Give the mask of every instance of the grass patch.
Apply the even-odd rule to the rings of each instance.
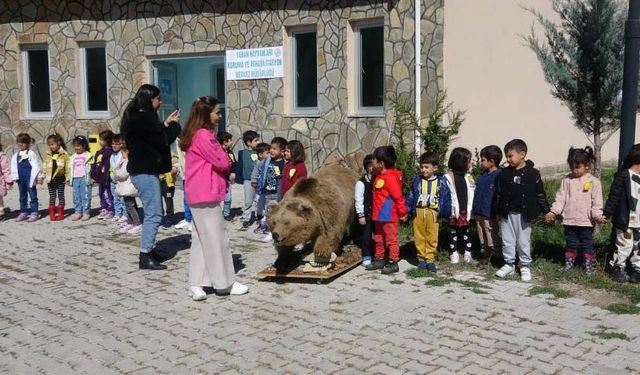
[[[610,304],[610,305],[606,307],[606,310],[616,314],[640,314],[640,307],[635,305],[623,304]]]
[[[490,287],[486,285],[476,281],[472,280],[460,280],[451,278],[450,281],[461,285],[462,286],[473,289],[490,289]]]
[[[618,339],[626,341],[630,341],[631,339],[626,334],[617,332],[613,332],[601,331],[597,332],[589,331],[588,334],[605,340],[614,339]]]
[[[389,281],[391,282],[389,283],[397,285],[402,284],[405,282],[402,280],[397,279],[393,279]]]
[[[436,274],[425,269],[413,268],[412,268],[404,272],[406,275],[411,278],[434,278],[438,277],[437,274]]]
[[[424,283],[426,286],[439,287],[445,286],[445,285],[449,284],[450,281],[448,279],[440,278],[433,278]]]
[[[572,293],[563,289],[554,286],[548,285],[543,286],[535,286],[528,290],[529,296],[533,296],[543,294],[548,294],[552,295],[556,298],[568,298],[572,296]]]
[[[475,287],[470,289],[473,293],[478,294],[489,294],[486,290]]]

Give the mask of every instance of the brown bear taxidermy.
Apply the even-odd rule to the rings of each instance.
[[[297,245],[310,243],[310,247],[313,252],[316,263],[329,263],[333,252],[338,249],[343,238],[345,231],[352,223],[354,216],[354,203],[355,184],[358,179],[357,173],[338,164],[331,164],[322,167],[310,177],[299,181],[283,198],[280,203],[270,206],[267,218],[267,222],[272,234],[278,257],[274,265],[277,269],[282,271],[295,268],[299,265],[303,251],[295,252],[293,248]]]

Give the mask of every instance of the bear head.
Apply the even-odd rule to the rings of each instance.
[[[275,246],[291,247],[305,243],[317,236],[320,228],[321,219],[318,212],[311,204],[308,200],[296,197],[289,197],[277,204],[270,206],[267,218],[267,223],[272,235]]]

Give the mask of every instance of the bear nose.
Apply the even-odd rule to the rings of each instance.
[[[278,242],[279,238],[279,234],[275,232],[272,232],[272,237],[274,241],[274,242]]]

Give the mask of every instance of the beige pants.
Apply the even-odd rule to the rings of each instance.
[[[611,262],[611,266],[625,268],[627,259],[628,259],[634,268],[640,270],[640,252],[639,248],[640,242],[640,229],[636,228],[630,228],[626,231],[623,231],[616,229],[616,248]]]
[[[500,248],[501,241],[499,233],[499,227],[496,222],[484,217],[479,216],[475,217],[477,229],[478,234],[481,246],[484,251],[486,256],[491,256],[493,251]]]
[[[222,208],[219,203],[190,206],[193,218],[192,244],[190,251],[189,277],[191,286],[212,287],[220,290],[230,288],[235,281],[235,272],[222,212]]]

